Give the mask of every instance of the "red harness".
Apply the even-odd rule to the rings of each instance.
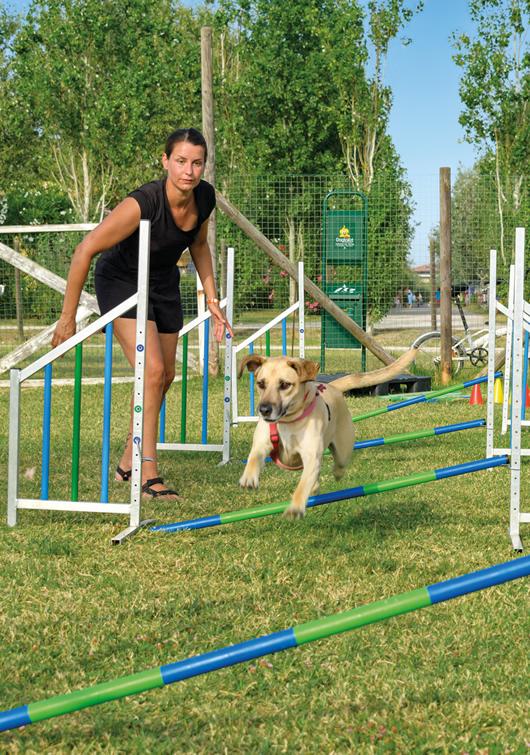
[[[281,420],[276,423],[269,423],[270,437],[272,448],[270,456],[274,463],[283,469],[290,471],[296,471],[302,469],[304,465],[294,466],[285,465],[280,459],[279,444],[280,439],[277,425]],[[289,420],[288,424],[295,423],[308,416],[313,412],[318,397],[325,391],[327,386],[324,384],[317,385],[316,393],[313,399],[303,412],[295,420]],[[306,394],[304,401],[307,396]],[[329,406],[328,413],[329,415]]]

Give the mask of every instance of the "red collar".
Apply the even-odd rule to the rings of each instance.
[[[288,424],[292,424],[310,415],[313,411],[316,405],[317,398],[325,391],[327,386],[324,384],[318,384],[315,395],[313,399],[310,403],[299,416],[292,420],[285,421],[279,420],[274,423],[269,423],[270,435],[270,440],[272,445],[272,449],[270,455],[273,461],[281,468],[291,471],[296,471],[302,469],[303,465],[293,467],[283,464],[280,459],[279,446],[279,434],[277,424],[281,422]],[[307,399],[305,395],[304,400]]]

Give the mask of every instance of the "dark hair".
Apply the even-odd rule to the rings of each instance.
[[[204,150],[204,158],[206,163],[207,157],[207,144],[205,139],[201,132],[193,128],[182,128],[174,131],[167,137],[165,148],[165,153],[168,158],[177,143],[188,142],[196,146],[202,146]]]

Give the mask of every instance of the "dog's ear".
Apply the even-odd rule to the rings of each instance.
[[[319,370],[319,363],[310,360],[302,359],[294,359],[288,360],[287,364],[295,370],[298,374],[302,383],[315,380]]]
[[[238,378],[242,378],[241,377],[246,367],[249,372],[253,373],[266,361],[266,357],[261,356],[256,354],[250,354],[245,357],[242,361],[239,366],[238,373]]]

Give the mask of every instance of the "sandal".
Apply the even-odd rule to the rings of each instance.
[[[121,482],[127,482],[130,480],[132,473],[132,469],[128,470],[129,471],[124,470],[118,465],[116,469],[116,474],[122,479],[116,479],[116,481]]]
[[[163,490],[154,490],[151,486],[158,484],[164,484],[163,478],[158,477],[147,480],[142,486],[142,492],[147,495],[152,497],[153,499],[158,498],[163,498],[169,496],[177,496],[177,498],[180,498],[179,494],[177,491],[167,488]]]

